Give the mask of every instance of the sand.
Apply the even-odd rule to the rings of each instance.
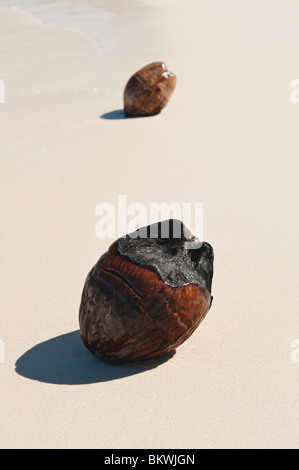
[[[298,6],[296,1],[189,1],[184,7],[178,0],[152,1],[147,4],[128,2],[125,11],[114,8],[111,29],[117,40],[108,44],[82,32],[50,24],[19,10],[0,10],[0,77],[6,85],[5,104],[0,104],[1,226],[1,306],[0,339],[5,345],[5,362],[0,364],[0,447],[10,448],[298,448],[298,363],[291,362],[291,342],[299,336],[298,311],[298,126],[299,106],[290,101],[292,79],[298,78]],[[78,332],[78,311],[85,275],[113,240],[95,237],[96,207],[101,201],[116,204],[118,195],[126,195],[129,202],[204,203],[204,237],[215,249],[214,302],[211,310],[198,330],[169,360],[137,365],[109,366],[93,358],[81,343]],[[140,119],[122,119],[122,92],[128,78],[139,68],[154,60],[165,60],[178,77],[177,87],[167,107],[156,117]]]

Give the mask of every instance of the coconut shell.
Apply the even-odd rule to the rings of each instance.
[[[79,314],[80,334],[85,345],[97,358],[110,362],[123,362],[148,359],[164,355],[175,349],[188,339],[205,317],[212,303],[211,286],[213,274],[213,248],[207,243],[201,243],[187,231],[184,225],[179,221],[170,220],[143,228],[114,242],[89,273],[84,286]],[[171,227],[167,239],[162,232],[167,223]],[[174,228],[179,230],[174,238]]]
[[[173,73],[168,71],[165,62],[154,62],[144,67],[134,74],[129,80],[124,91],[124,111],[127,116],[148,116],[157,114],[166,106],[175,87],[176,83],[176,77]]]

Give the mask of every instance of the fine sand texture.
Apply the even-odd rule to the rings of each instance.
[[[0,341],[6,353],[0,364],[0,448],[294,448],[299,446],[298,364],[292,343],[299,338],[298,304],[298,204],[299,104],[291,102],[291,81],[298,78],[299,3],[291,0],[184,2],[176,0],[125,1],[119,9],[108,0],[100,5],[114,5],[109,21],[110,40],[106,43],[86,33],[47,23],[21,10],[0,10],[0,78],[5,84],[5,103],[0,104],[1,252]],[[113,237],[100,240],[95,233],[97,204],[107,202],[117,206],[118,195],[125,195],[128,203],[141,202],[148,207],[151,202],[204,203],[204,239],[214,247],[215,255],[212,308],[198,330],[170,357],[145,363],[109,366],[93,357],[83,346],[78,331],[78,313],[82,289],[87,273],[113,241]],[[179,80],[167,107],[158,116],[124,120],[122,96],[126,82],[134,72],[150,62],[164,60]]]

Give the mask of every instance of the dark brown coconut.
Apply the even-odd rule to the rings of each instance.
[[[88,275],[84,286],[79,316],[80,330],[81,337],[85,345],[96,357],[109,362],[121,362],[153,358],[169,353],[183,343],[195,330],[207,314],[212,302],[211,287],[213,272],[213,248],[207,243],[201,243],[191,235],[180,221],[171,220],[148,226],[117,240],[101,258]]]
[[[129,80],[124,91],[124,110],[127,116],[146,116],[158,114],[166,105],[176,85],[176,77],[173,73],[168,71],[165,62],[154,62],[144,67],[133,75]]]

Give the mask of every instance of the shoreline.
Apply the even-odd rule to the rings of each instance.
[[[26,9],[14,6],[12,7],[4,7],[0,6],[0,12],[14,12],[21,15],[26,15],[27,17],[43,26],[51,28],[57,28],[57,30],[61,30],[77,34],[79,34],[84,37],[95,42],[100,46],[99,40],[91,34],[84,30],[78,27],[73,27],[67,24],[68,23],[62,24],[56,23],[55,21],[41,17],[38,13],[29,11]]]

